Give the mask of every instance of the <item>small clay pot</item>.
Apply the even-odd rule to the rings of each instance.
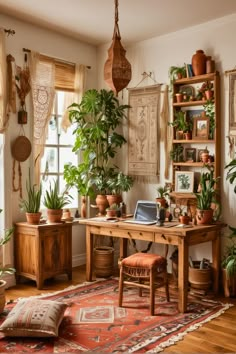
[[[176,95],[176,99],[177,103],[181,103],[183,100],[183,94],[181,93],[176,93],[175,97]]]

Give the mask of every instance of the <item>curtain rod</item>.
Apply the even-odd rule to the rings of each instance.
[[[0,29],[4,30],[5,34],[6,32],[8,36],[10,35],[14,35],[16,33],[15,30],[3,28],[4,27],[0,27]]]
[[[59,59],[56,59],[59,61],[63,63],[65,63],[71,65],[75,65],[75,63]],[[29,53],[31,52],[31,50],[26,48],[23,48],[23,51]],[[86,66],[87,69],[91,69],[91,66]]]

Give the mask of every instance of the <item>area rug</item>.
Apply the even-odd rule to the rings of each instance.
[[[105,353],[155,353],[160,352],[166,347],[174,344],[181,339],[189,332],[198,328],[203,324],[220,315],[232,305],[209,300],[190,300],[188,304],[188,311],[184,314],[180,314],[177,309],[177,300],[172,294],[170,303],[166,302],[165,297],[158,293],[156,299],[155,316],[149,316],[149,300],[148,293],[139,298],[136,288],[125,288],[123,304],[124,308],[118,307],[118,279],[108,279],[72,287],[56,293],[40,297],[64,302],[69,305],[59,329],[59,338],[0,338],[0,353],[80,353],[84,352]],[[1,318],[0,324],[15,305],[11,303],[6,306]]]

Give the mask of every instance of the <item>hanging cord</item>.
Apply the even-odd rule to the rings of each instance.
[[[0,27],[0,29],[4,30],[4,32],[8,35],[6,36],[12,35],[13,36],[16,32],[14,30],[10,29],[6,29],[2,27]]]
[[[121,38],[119,29],[118,20],[119,22],[118,7],[118,0],[115,0],[115,22],[113,35],[113,39],[116,38],[122,39]]]

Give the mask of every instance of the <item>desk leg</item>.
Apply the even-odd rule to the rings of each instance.
[[[212,260],[213,278],[213,290],[215,294],[217,294],[219,290],[219,279],[220,261],[220,231],[216,231],[216,236],[215,240],[212,241]]]
[[[120,259],[126,258],[127,256],[127,239],[125,238],[120,238]]]
[[[90,226],[86,226],[86,280],[88,281],[92,281],[92,276],[93,254],[93,235],[90,231]]]
[[[187,311],[188,290],[188,266],[189,268],[188,259],[188,246],[185,239],[183,238],[179,238],[178,253],[178,289],[179,295],[178,308],[181,313],[183,313]]]

